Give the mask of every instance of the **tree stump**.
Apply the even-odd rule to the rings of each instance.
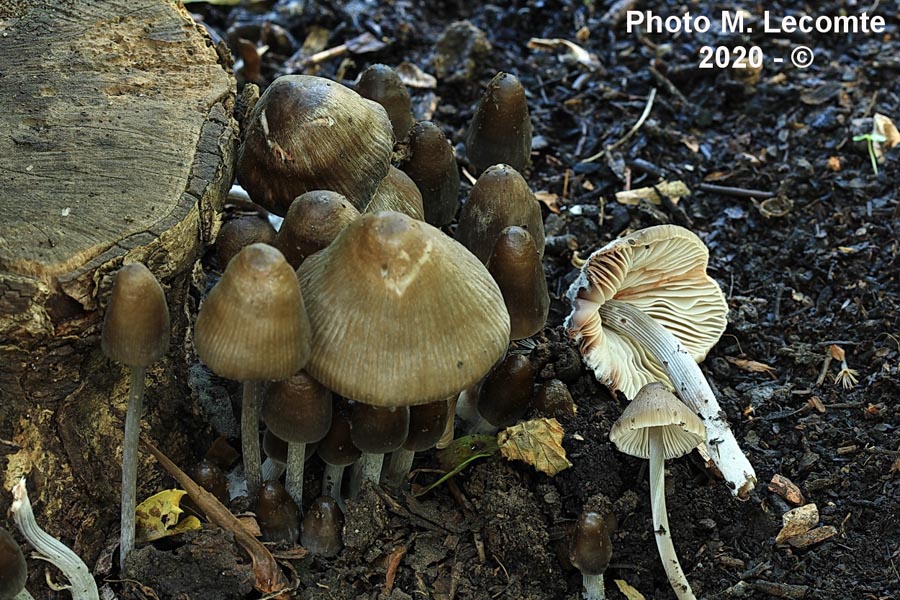
[[[197,431],[210,432],[187,385],[189,365],[195,362],[189,336],[197,301],[198,259],[217,233],[221,207],[232,179],[235,132],[233,118],[234,80],[223,66],[228,60],[178,3],[167,0],[20,0],[0,5],[0,321],[0,515],[10,506],[9,488],[22,476],[27,476],[39,523],[82,555],[91,567],[115,538],[118,527],[121,455],[127,388],[127,369],[106,359],[100,348],[100,330],[112,275],[123,264],[138,261],[147,265],[163,283],[172,317],[172,343],[168,356],[148,370],[143,432],[174,457],[184,457],[210,440],[196,440]],[[141,456],[138,499],[155,490],[160,477],[147,456]],[[32,583],[42,577],[33,568]]]

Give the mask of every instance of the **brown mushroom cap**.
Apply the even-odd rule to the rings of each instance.
[[[439,227],[450,224],[459,209],[459,200],[460,176],[453,150],[442,130],[431,122],[423,121],[415,124],[410,135],[409,150],[409,158],[399,166],[415,183],[422,195],[426,223]]]
[[[347,466],[353,463],[360,457],[361,451],[353,445],[351,437],[350,415],[351,407],[345,399],[335,398],[334,403],[332,421],[330,429],[319,445],[317,451],[321,459],[329,465],[338,466]]]
[[[321,496],[314,501],[302,522],[301,537],[301,545],[313,554],[326,557],[332,557],[339,553],[343,547],[342,536],[344,521],[343,514],[336,499],[326,496]]]
[[[299,195],[292,203],[285,216],[281,227],[272,245],[281,251],[290,265],[296,270],[305,258],[330,244],[343,228],[358,217],[360,213],[342,194],[326,190],[316,190]]]
[[[486,170],[478,179],[469,194],[469,198],[460,213],[459,222],[455,237],[483,262],[487,262],[498,236],[503,229],[510,226],[518,226],[528,231],[532,237],[539,256],[543,257],[544,247],[544,235],[543,220],[539,204],[524,178],[511,166],[504,164],[497,164]]]
[[[27,582],[27,565],[20,547],[6,529],[0,527],[0,598],[9,599],[17,598]]]
[[[512,340],[524,339],[537,333],[545,326],[549,310],[550,300],[541,258],[536,249],[532,237],[525,229],[512,225],[502,230],[498,236],[487,264],[488,269],[500,288],[510,315]]]
[[[388,211],[364,215],[343,230],[330,246],[305,260],[298,272],[311,323],[313,351],[306,370],[331,390],[353,400],[381,406],[404,406],[444,399],[477,382],[506,351],[509,333],[509,317],[498,287],[482,264],[459,244],[430,225],[398,213]]]
[[[368,67],[362,72],[356,85],[356,91],[363,97],[376,102],[384,107],[390,119],[395,139],[404,140],[414,124],[409,93],[397,73],[389,66],[382,64],[376,64]]]
[[[359,209],[363,208],[388,170],[394,140],[390,121],[383,107],[377,103],[366,99],[339,83],[318,77],[302,75],[289,75],[277,78],[262,95],[247,118],[244,138],[239,151],[236,172],[238,179],[254,201],[275,214],[284,215],[295,197],[308,191],[327,189],[342,193]]]
[[[409,431],[403,445],[404,449],[415,452],[427,450],[435,446],[442,436],[449,416],[448,407],[448,400],[441,400],[435,402],[418,405],[410,407]]]
[[[215,242],[215,253],[217,262],[220,268],[225,268],[234,256],[243,248],[252,243],[263,243],[270,244],[275,240],[276,234],[275,230],[266,217],[256,213],[243,215],[225,222],[220,229]]]
[[[512,426],[525,415],[532,405],[531,401],[536,370],[530,359],[524,354],[509,353],[485,378],[479,393],[477,408],[479,415],[493,426],[502,428]]]
[[[147,267],[139,263],[132,263],[119,269],[116,274],[110,299],[106,310],[102,332],[101,345],[105,354],[115,361],[133,367],[147,367],[163,356],[168,348],[170,332],[169,314],[164,293],[157,279]]]
[[[525,92],[519,80],[513,75],[501,72],[496,75],[488,85],[476,110],[469,128],[466,139],[467,155],[474,168],[476,173],[498,163],[507,163],[520,172],[524,170],[530,158],[532,132]]]
[[[604,326],[597,309],[608,300],[613,299],[633,305],[674,335],[696,362],[701,362],[723,333],[727,324],[727,303],[717,283],[706,274],[708,250],[697,236],[684,228],[672,225],[662,225],[644,229],[613,241],[590,256],[567,293],[574,310],[565,322],[571,336],[579,342],[586,364],[594,370],[597,379],[612,389],[621,391],[628,397],[633,397],[637,390],[649,382],[660,381],[670,385],[666,370],[638,344]]]
[[[329,430],[332,418],[332,395],[330,391],[306,373],[302,371],[287,379],[276,382],[269,386],[264,395],[261,415],[268,429],[274,435],[287,442],[307,444],[320,441]]]
[[[663,443],[663,454],[665,459],[676,458],[688,453],[705,440],[706,434],[704,423],[692,411],[659,382],[644,385],[611,428],[610,439],[620,451],[633,456],[646,459],[650,458],[649,430],[654,427],[665,428],[662,437]]]
[[[297,540],[300,532],[300,511],[296,504],[280,482],[273,480],[263,483],[256,495],[254,508],[263,540],[269,542],[281,542],[291,544]]]
[[[253,244],[243,249],[231,262],[200,308],[194,331],[195,348],[201,360],[219,376],[240,381],[285,379],[302,369],[310,353],[309,338],[310,327],[295,272],[276,248],[262,244]]]
[[[418,220],[425,220],[423,198],[421,193],[413,180],[404,172],[392,166],[388,174],[378,187],[372,199],[366,207],[364,212],[371,213],[387,210],[399,212]]]

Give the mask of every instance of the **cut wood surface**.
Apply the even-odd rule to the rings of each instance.
[[[38,520],[52,533],[81,547],[89,564],[100,552],[118,511],[120,448],[125,409],[125,370],[102,356],[98,335],[112,275],[123,263],[144,262],[163,283],[172,315],[172,344],[168,356],[148,371],[148,402],[143,429],[174,457],[196,442],[185,435],[202,417],[186,385],[189,360],[188,325],[198,297],[193,292],[196,261],[216,234],[221,206],[231,182],[235,132],[232,115],[235,85],[222,57],[203,30],[178,3],[167,0],[43,0],[0,2],[0,484],[0,514],[10,505],[8,491],[18,476],[29,475]]]

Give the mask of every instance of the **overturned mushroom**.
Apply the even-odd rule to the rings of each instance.
[[[654,531],[660,558],[670,583],[679,600],[694,600],[695,597],[680,565],[672,541],[666,510],[664,476],[664,460],[683,456],[704,441],[705,435],[704,427],[699,418],[660,383],[649,383],[641,389],[614,424],[610,432],[610,439],[621,452],[641,458],[649,459],[651,506]]]
[[[694,234],[680,227],[664,225],[645,229],[614,241],[591,255],[567,294],[574,307],[566,322],[570,335],[580,342],[582,355],[599,380],[612,390],[621,390],[629,399],[646,383],[660,381],[670,385],[684,402],[699,414],[705,424],[710,457],[724,477],[727,485],[738,498],[746,499],[756,483],[755,471],[739,447],[721,408],[697,363],[703,360],[726,327],[727,304],[719,287],[706,273],[708,250]]]

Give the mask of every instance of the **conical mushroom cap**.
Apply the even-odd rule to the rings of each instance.
[[[309,323],[295,272],[276,248],[262,244],[253,244],[246,247],[231,261],[220,279],[201,306],[195,327],[195,348],[201,360],[219,376],[238,381],[287,379],[304,367],[310,352]]]
[[[273,245],[282,252],[289,263],[295,270],[305,258],[327,246],[345,226],[357,218],[361,213],[340,193],[324,190],[317,190],[302,194],[294,200],[287,212]]]
[[[372,199],[366,207],[364,212],[371,213],[387,210],[403,213],[417,220],[425,220],[423,200],[423,196],[414,181],[404,172],[392,166],[388,174],[376,190]]]
[[[298,272],[311,323],[313,351],[306,370],[329,389],[347,398],[379,406],[404,406],[444,399],[477,382],[506,351],[509,333],[509,317],[498,287],[482,264],[467,250],[434,227],[398,213],[388,211],[364,215],[342,231],[330,246],[305,260]]]
[[[104,319],[101,342],[104,353],[115,361],[134,367],[147,367],[163,356],[168,348],[170,331],[169,313],[164,293],[157,279],[147,267],[138,262],[121,267],[116,274],[111,296]]]
[[[550,298],[540,256],[535,247],[532,237],[526,230],[516,226],[504,228],[497,239],[487,265],[488,269],[500,288],[510,315],[511,325],[511,339],[516,340],[526,338],[539,332],[545,325],[549,311]]]
[[[650,457],[649,438],[649,430],[654,427],[663,428],[663,454],[666,459],[676,458],[688,453],[706,439],[706,429],[700,418],[660,383],[656,382],[644,385],[611,428],[610,439],[620,451],[633,456],[646,459]]]
[[[295,197],[308,191],[327,189],[342,193],[361,211],[388,170],[394,140],[390,122],[383,106],[366,99],[339,83],[318,77],[301,75],[290,75],[277,78],[263,94],[246,120],[246,131],[239,151],[236,172],[238,179],[254,201],[274,213],[283,216]]]
[[[510,226],[518,226],[528,231],[532,238],[538,253],[542,258],[545,244],[543,222],[540,206],[524,178],[514,168],[505,164],[497,164],[487,169],[478,179],[469,194],[469,198],[460,213],[459,222],[455,237],[483,262],[487,262],[498,236],[503,229]]]
[[[459,208],[459,200],[460,176],[453,150],[440,128],[431,122],[423,121],[415,124],[410,135],[409,149],[410,153],[409,158],[399,166],[414,182],[422,194],[425,220],[438,228],[451,223]]]
[[[513,75],[501,72],[496,75],[488,85],[476,110],[469,128],[466,139],[467,155],[477,173],[495,164],[505,163],[520,171],[524,170],[530,158],[532,132],[525,92],[519,80]]]
[[[415,122],[411,110],[411,101],[408,91],[400,78],[392,68],[383,64],[375,64],[365,69],[361,74],[355,90],[363,97],[376,102],[384,107],[390,119],[395,139],[404,140]]]
[[[708,250],[698,237],[684,228],[672,225],[662,225],[644,229],[614,241],[593,253],[582,268],[581,274],[570,287],[567,295],[574,308],[566,323],[569,335],[579,342],[585,363],[593,369],[598,380],[614,390],[620,390],[630,398],[645,384],[658,380],[671,385],[665,369],[642,346],[604,326],[597,309],[608,300],[613,299],[633,305],[674,335],[697,362],[701,362],[723,333],[727,324],[727,303],[717,283],[706,274]]]

